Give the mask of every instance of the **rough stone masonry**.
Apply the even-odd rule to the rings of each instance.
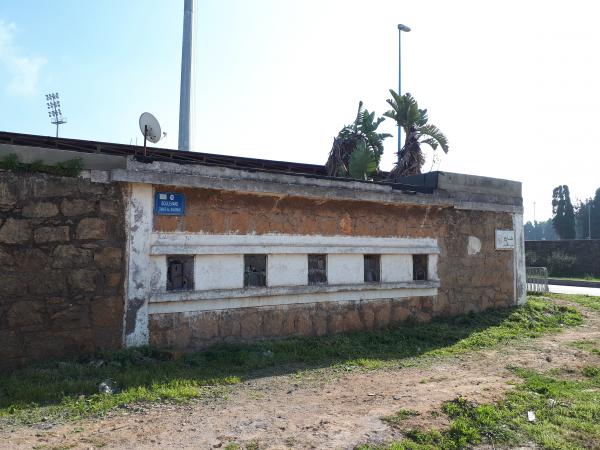
[[[29,361],[89,353],[99,349],[114,349],[122,346],[123,287],[125,230],[123,220],[123,198],[118,184],[100,184],[77,178],[67,178],[38,174],[16,174],[9,172],[0,172],[0,309],[0,367],[4,368],[17,366]]]

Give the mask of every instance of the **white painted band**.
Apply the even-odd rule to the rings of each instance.
[[[325,286],[307,286],[283,289],[279,288],[267,288],[252,290],[236,290],[240,291],[246,291],[246,296],[239,292],[240,296],[220,297],[215,296],[216,292],[195,292],[177,293],[181,295],[178,299],[173,293],[163,294],[156,294],[151,298],[148,310],[148,314],[193,312],[238,309],[237,308],[272,306],[329,302],[366,301],[386,299],[431,296],[437,296],[439,283],[431,282],[400,283],[401,284],[412,287],[391,288],[386,285],[401,285],[397,283],[383,283],[374,289],[373,285]],[[223,291],[223,296],[227,292]]]
[[[215,235],[175,232],[171,233],[152,233],[150,245],[152,255],[176,254],[248,254],[256,253],[265,254],[315,254],[319,253],[328,254],[439,254],[439,248],[436,239],[426,238],[394,238],[372,237],[337,236],[301,235],[269,234],[265,235]]]

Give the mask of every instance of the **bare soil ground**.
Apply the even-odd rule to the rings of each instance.
[[[0,431],[0,448],[14,449],[23,448],[196,448],[200,449],[223,448],[235,442],[242,448],[277,449],[299,448],[334,449],[348,449],[365,442],[385,442],[402,437],[379,418],[404,408],[419,411],[420,415],[407,419],[406,426],[444,427],[444,416],[436,414],[443,402],[461,395],[472,401],[483,403],[501,398],[518,380],[506,366],[516,366],[545,371],[555,368],[581,370],[585,365],[600,365],[600,357],[574,348],[569,343],[580,340],[600,341],[600,314],[577,306],[585,314],[584,325],[540,338],[516,343],[492,350],[473,352],[457,358],[448,358],[401,369],[338,373],[325,369],[289,375],[267,376],[229,388],[212,398],[180,405],[168,404],[136,406],[110,414],[104,418],[57,425],[46,429],[43,424],[33,427],[14,427]]]

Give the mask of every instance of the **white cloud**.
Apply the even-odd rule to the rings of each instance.
[[[37,86],[41,68],[46,63],[46,59],[41,57],[35,57],[24,55],[14,43],[13,39],[16,29],[14,24],[5,22],[0,19],[0,65],[5,73],[9,74],[5,88],[10,93],[23,96],[33,96],[37,91]]]

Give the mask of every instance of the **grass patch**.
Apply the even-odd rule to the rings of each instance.
[[[392,426],[398,426],[402,424],[406,419],[420,415],[420,413],[416,411],[408,409],[401,409],[394,414],[395,415],[381,417],[381,420],[387,423]]]
[[[508,393],[504,401],[492,404],[478,405],[470,402],[460,397],[443,405],[442,409],[451,421],[449,428],[442,430],[425,430],[413,429],[404,431],[405,439],[385,447],[361,446],[361,450],[387,449],[392,450],[422,450],[435,448],[448,449],[461,449],[482,443],[488,444],[515,445],[532,441],[545,449],[579,449],[600,448],[600,367],[586,367],[581,373],[585,378],[577,380],[566,380],[528,370],[515,369],[516,373],[523,379],[523,383]],[[536,418],[535,422],[528,421],[527,415],[528,411],[534,411]]]
[[[438,348],[430,352],[431,354],[446,355],[454,354],[479,348],[488,348],[504,342],[520,338],[537,337],[548,331],[553,331],[565,326],[579,325],[582,321],[581,315],[576,309],[552,304],[542,299],[530,297],[526,305],[516,309],[503,321],[498,325],[488,327],[479,331],[475,331],[463,339],[458,340],[454,345]],[[476,320],[486,320],[482,318],[476,319],[486,314],[475,316]]]
[[[226,395],[228,385],[269,373],[295,373],[324,368],[343,371],[396,367],[413,364],[421,358],[456,355],[558,330],[562,327],[580,324],[583,318],[575,308],[556,305],[543,299],[533,298],[525,305],[516,308],[485,312],[436,322],[377,331],[312,338],[299,338],[240,345],[220,345],[203,352],[189,353],[178,359],[173,359],[170,353],[143,348],[101,353],[89,358],[36,365],[8,374],[0,375],[0,420],[27,423],[67,420],[99,415],[114,409],[139,402],[173,401],[178,402],[201,397]],[[114,394],[98,394],[99,383],[110,379],[118,389]]]
[[[600,344],[598,341],[586,340],[581,340],[577,341],[574,341],[568,344],[572,347],[597,355],[600,355]]]
[[[579,295],[569,294],[570,295],[551,293],[544,293],[545,297],[568,300],[597,311],[600,311],[600,296]]]
[[[548,277],[550,278],[562,280],[579,281],[585,281],[600,282],[600,277],[596,277],[591,275],[585,275],[587,276],[579,277]]]

